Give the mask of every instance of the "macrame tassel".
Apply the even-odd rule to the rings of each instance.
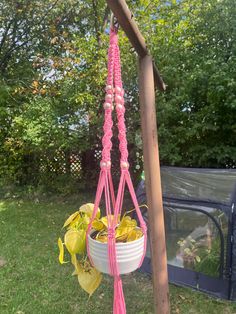
[[[126,307],[124,295],[123,290],[121,277],[120,276],[116,276],[115,278],[114,276],[114,292],[113,309],[113,314],[126,314]]]

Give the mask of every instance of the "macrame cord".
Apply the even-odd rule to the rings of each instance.
[[[118,218],[122,210],[125,186],[126,184],[131,196],[144,237],[144,249],[140,267],[142,263],[146,252],[147,228],[139,207],[129,171],[128,155],[126,134],[124,96],[124,92],[122,84],[121,73],[120,52],[118,44],[118,28],[111,26],[110,33],[110,39],[108,53],[108,70],[105,101],[103,106],[105,115],[103,128],[104,134],[102,140],[102,159],[100,163],[100,172],[94,205],[94,209],[88,229],[86,237],[87,243],[87,250],[92,266],[93,262],[89,250],[88,240],[92,227],[92,223],[96,216],[103,191],[105,197],[106,213],[108,220],[108,249],[109,267],[110,275],[114,277],[114,291],[113,314],[126,314],[126,308],[122,285],[122,281],[119,272],[116,255],[115,229],[118,222]],[[113,103],[115,104],[115,109],[117,116],[117,120],[120,156],[120,164],[121,174],[116,198],[115,196],[111,172],[112,126],[113,128],[112,112],[114,108]]]

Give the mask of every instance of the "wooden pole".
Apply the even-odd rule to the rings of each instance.
[[[141,58],[149,54],[145,41],[145,40],[140,32],[131,12],[128,7],[125,0],[107,0],[107,4],[114,14],[119,24],[123,30],[126,34],[135,50]],[[160,74],[155,64],[153,68],[155,84],[160,91],[165,91],[166,87]]]
[[[155,313],[158,314],[170,314],[169,305],[168,275],[167,270],[167,261],[165,239],[164,219],[162,197],[160,170],[156,119],[155,94],[153,71],[153,65],[151,56],[148,55],[139,59],[139,85],[140,97],[141,119],[143,144],[144,164],[146,192],[147,196],[149,228],[152,262],[153,285],[154,291]]]

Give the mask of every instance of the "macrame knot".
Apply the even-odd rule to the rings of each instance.
[[[129,168],[129,163],[126,161],[121,161],[120,166],[122,170],[128,170]]]
[[[110,239],[114,239],[115,237],[115,232],[114,228],[108,228],[108,238]]]
[[[118,45],[118,38],[117,34],[113,31],[111,34],[110,40],[110,44],[113,45]]]
[[[100,163],[100,168],[103,169],[107,169],[105,168],[109,169],[111,166],[111,161],[106,161],[102,160]]]

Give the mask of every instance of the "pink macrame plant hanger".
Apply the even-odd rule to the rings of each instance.
[[[103,192],[105,197],[106,213],[108,220],[108,249],[109,267],[110,275],[114,277],[114,291],[113,314],[126,314],[126,308],[122,285],[122,281],[119,272],[117,261],[116,250],[115,229],[122,210],[125,186],[127,186],[136,211],[140,226],[144,236],[144,247],[142,259],[140,265],[142,264],[146,251],[147,228],[139,207],[129,171],[128,155],[126,133],[125,118],[124,93],[121,76],[120,52],[118,44],[118,28],[111,25],[110,32],[110,38],[108,54],[108,72],[106,90],[105,102],[103,106],[105,114],[103,129],[104,133],[102,140],[102,159],[100,163],[100,172],[94,206],[93,214],[88,228],[86,237],[87,241],[87,250],[92,266],[93,262],[89,250],[88,240],[92,227],[92,223],[96,216]],[[111,171],[111,155],[112,141],[111,143],[113,122],[112,117],[112,112],[114,108],[113,103],[115,104],[115,109],[117,116],[117,120],[120,156],[120,167],[121,171],[117,194],[115,197]]]

